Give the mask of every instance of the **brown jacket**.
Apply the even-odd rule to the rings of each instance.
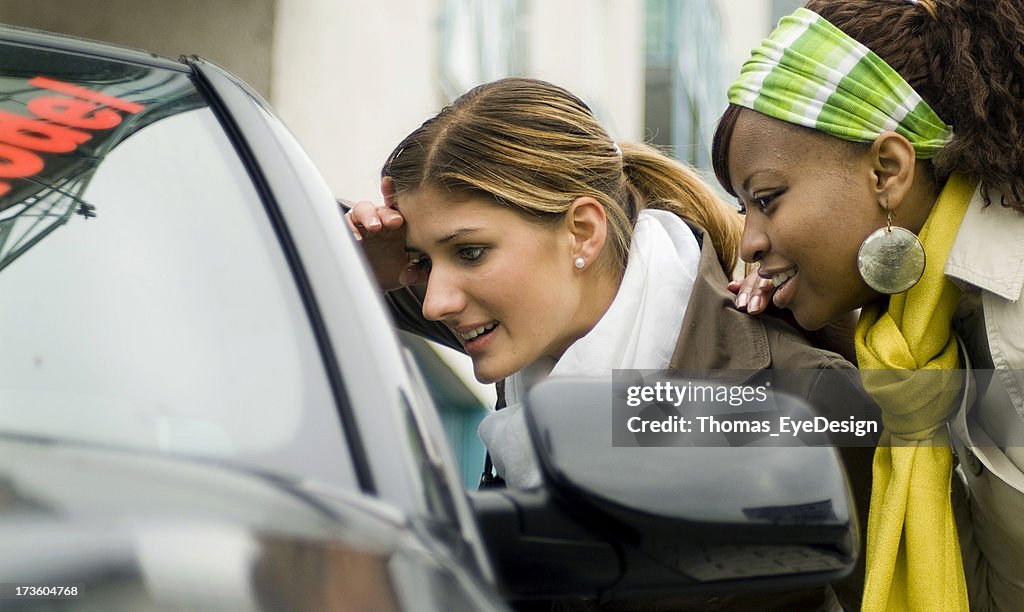
[[[830,371],[830,376],[782,377],[787,391],[805,399],[813,406],[836,410],[835,415],[850,415],[865,419],[878,416],[878,408],[862,388],[855,366],[837,353],[814,347],[807,336],[776,314],[751,316],[736,309],[733,304],[734,296],[726,287],[729,281],[721,267],[714,249],[701,230],[694,228],[694,232],[701,244],[701,257],[695,282],[671,362],[671,368],[689,371],[707,371],[711,378],[727,376],[723,371],[735,371],[734,379],[751,378],[769,369],[792,371]],[[842,395],[844,405],[836,406],[836,394]],[[846,386],[837,390],[838,383]]]
[[[770,374],[776,391],[784,391],[807,400],[817,414],[837,419],[849,417],[880,420],[880,410],[863,389],[855,366],[838,354],[814,347],[805,335],[781,318],[770,314],[754,317],[734,308],[734,296],[726,287],[729,280],[722,269],[710,240],[704,240],[702,230],[692,228],[701,244],[701,257],[695,282],[671,363],[672,368],[690,373],[704,371],[706,378],[728,377],[737,383]],[[846,609],[859,609],[863,580],[865,532],[871,487],[871,469],[874,447],[855,447],[841,445],[839,449],[850,483],[860,523],[861,540],[859,561],[852,575],[834,586],[837,595]],[[699,609],[762,610],[823,609],[815,590],[767,595],[744,595],[719,598],[716,605],[705,600]],[[686,609],[686,606],[669,606],[664,609]]]

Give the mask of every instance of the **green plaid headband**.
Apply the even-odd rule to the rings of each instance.
[[[951,130],[897,72],[873,52],[812,11],[800,7],[793,14],[782,19],[770,37],[754,50],[728,92],[729,102],[784,121],[812,128],[846,140],[871,143],[884,131],[895,131],[911,141],[918,158],[931,158],[950,140]]]

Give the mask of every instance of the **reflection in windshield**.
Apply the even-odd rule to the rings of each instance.
[[[338,483],[351,481],[337,417],[314,342],[288,268],[250,178],[209,108],[200,108],[168,116],[139,129],[89,164],[90,170],[72,176],[22,203],[17,223],[36,224],[34,247],[21,249],[17,261],[0,271],[0,431],[222,459],[262,469]]]
[[[162,117],[201,105],[201,100],[186,75],[122,64],[104,64],[107,68],[104,80],[84,86],[48,76],[37,75],[27,79],[22,73],[0,76],[0,115],[4,123],[0,135],[0,160],[3,172],[0,181],[0,270],[67,221],[74,212],[87,218],[97,216],[96,207],[80,196],[96,167],[119,142],[135,131]],[[8,59],[14,66],[22,59],[30,66],[35,51],[16,48]]]

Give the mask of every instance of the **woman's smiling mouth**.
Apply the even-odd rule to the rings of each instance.
[[[493,337],[492,332],[500,325],[495,320],[489,323],[462,331],[455,330],[466,351],[471,357],[476,353],[482,351]]]
[[[774,288],[774,292],[771,299],[774,304],[779,308],[786,308],[790,302],[793,296],[795,283],[790,282],[798,273],[797,267],[787,269],[777,272],[772,272],[762,271],[758,274],[763,278],[770,280]]]
[[[771,278],[773,284],[776,289],[782,286],[782,285],[796,274],[796,269],[795,268],[788,270],[772,275]]]
[[[465,332],[457,332],[460,338],[464,342],[468,342],[479,336],[481,336],[491,331],[497,326],[497,322],[493,322],[471,329]]]

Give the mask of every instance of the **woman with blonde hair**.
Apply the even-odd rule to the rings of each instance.
[[[497,473],[484,473],[485,484],[501,478],[511,487],[539,486],[541,477],[518,410],[531,383],[548,376],[610,376],[614,369],[736,370],[746,377],[772,368],[835,369],[846,389],[824,388],[819,377],[803,377],[788,390],[825,410],[870,419],[875,406],[864,396],[851,365],[839,355],[814,348],[798,331],[779,318],[752,318],[731,308],[732,294],[725,288],[736,266],[741,220],[691,169],[646,145],[614,142],[581,99],[556,85],[533,79],[509,78],[477,86],[410,134],[394,150],[381,171],[385,207],[360,202],[346,215],[384,289],[422,285],[415,302],[408,291],[390,292],[402,324],[436,337],[446,337],[470,356],[479,381],[504,383],[503,407],[487,417],[479,429]],[[844,449],[861,505],[866,503],[862,449]],[[821,592],[813,594],[811,608],[822,608]],[[423,320],[441,324],[430,331]],[[841,396],[852,403],[829,401]]]

